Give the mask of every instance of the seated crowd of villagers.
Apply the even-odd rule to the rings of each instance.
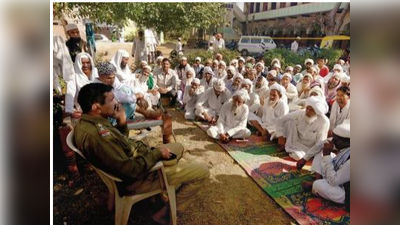
[[[160,98],[168,98],[171,106],[179,106],[184,112],[184,118],[188,120],[199,120],[210,124],[207,134],[211,137],[225,143],[237,140],[246,140],[251,134],[250,127],[267,142],[276,141],[280,151],[286,151],[292,159],[297,161],[297,169],[302,169],[308,161],[312,160],[312,170],[315,180],[302,183],[303,189],[310,191],[314,194],[337,203],[349,205],[350,183],[350,63],[340,59],[332,68],[328,68],[326,59],[322,58],[305,60],[304,65],[292,65],[282,69],[280,59],[273,59],[268,66],[260,59],[238,57],[226,63],[222,54],[216,53],[213,59],[206,59],[203,65],[199,56],[191,66],[185,56],[181,56],[179,63],[175,68],[171,68],[171,61],[161,56],[156,59],[156,64],[152,67],[145,61],[140,62],[139,68],[132,73],[128,64],[130,52],[120,49],[113,57],[111,61],[105,61],[95,65],[91,56],[84,52],[77,54],[73,67],[75,71],[74,77],[68,81],[65,100],[65,112],[75,118],[81,118],[75,128],[76,132],[75,137],[77,144],[89,158],[93,156],[91,163],[129,181],[125,191],[129,193],[130,188],[138,186],[138,178],[146,180],[144,175],[158,160],[170,158],[170,148],[184,148],[179,143],[172,144],[168,137],[164,138],[164,145],[155,148],[127,140],[125,136],[127,132],[126,122],[135,119],[135,115],[140,114],[149,119],[163,119],[163,114],[160,108]],[[183,162],[176,164],[186,172],[167,171],[171,183],[181,185],[177,194],[178,212],[187,207],[187,200],[196,193],[209,175],[208,168],[204,164]],[[102,145],[118,150],[118,154],[100,151]],[[159,220],[166,214],[166,207],[155,214],[154,219]],[[131,147],[139,150],[138,156],[126,153]],[[122,144],[103,139],[109,136],[121,140]],[[147,189],[152,187],[151,183],[144,185]]]

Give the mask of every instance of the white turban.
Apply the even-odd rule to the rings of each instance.
[[[220,62],[218,60],[214,60],[213,63],[217,64],[218,66]]]
[[[245,102],[249,100],[250,98],[247,91],[242,89],[241,89],[237,91],[233,94],[233,96],[231,97],[238,96]]]
[[[219,79],[218,78],[215,82],[214,80],[213,86],[214,90],[219,91],[224,91],[225,89],[225,84],[223,80]]]
[[[292,72],[293,72],[293,67],[291,66],[287,66],[285,70],[285,71],[289,71],[288,70]]]
[[[245,59],[242,57],[241,56],[238,60],[238,63],[240,61],[245,62]]]
[[[305,77],[309,77],[311,82],[314,80],[312,75],[308,73],[306,73],[303,78],[304,80]]]
[[[183,57],[179,60],[182,61],[187,61],[187,58],[185,57]]]
[[[147,69],[151,71],[152,70],[150,66],[147,65],[143,67],[143,71],[145,69]]]
[[[329,109],[329,108],[325,100],[321,97],[312,96],[308,98],[307,98],[306,102],[306,106],[310,106],[313,108],[317,115],[323,115],[327,113]]]
[[[275,63],[275,65],[274,63],[272,67],[276,67],[280,69],[281,67],[279,63]]]
[[[117,51],[120,51],[122,57],[128,57],[129,58],[130,57],[128,51],[121,49]]]
[[[207,66],[208,67],[204,67],[203,73],[205,74],[208,73],[212,75],[213,77],[214,75],[214,74],[213,70],[209,67]]]
[[[282,79],[284,77],[288,77],[290,80],[291,82],[292,78],[292,75],[289,73],[285,73],[282,75]]]
[[[300,68],[301,71],[302,67],[300,64],[298,64],[294,66]]]
[[[340,72],[343,72],[343,69],[341,65],[339,64],[335,64],[333,68],[333,70],[340,70]]]
[[[337,126],[333,129],[333,133],[341,137],[346,138],[350,138],[350,122],[349,120],[345,120],[343,123]]]
[[[269,87],[271,91],[272,90],[277,90],[282,96],[286,95],[286,91],[285,88],[277,83],[274,84]]]
[[[197,61],[201,62],[201,58],[200,57],[196,57],[195,60],[196,61]]]
[[[350,81],[350,76],[344,75],[346,76],[342,76],[341,81],[347,83],[351,82]]]
[[[238,60],[236,59],[234,59],[230,61],[230,65],[235,64],[233,63],[237,64],[238,62]]]
[[[277,71],[275,70],[272,70],[268,71],[267,75],[270,74],[275,77],[277,77]]]
[[[250,91],[251,93],[253,82],[249,79],[245,78],[245,80],[244,78],[241,84],[241,85],[245,84],[250,86]]]
[[[257,65],[254,67],[258,67],[256,66],[261,65],[262,66],[262,70],[264,70],[265,67],[263,63],[259,62],[255,64]]]
[[[235,77],[236,73],[236,70],[234,66],[229,66],[227,69],[227,71],[231,71],[231,72]]]
[[[219,65],[223,65],[226,69],[226,63],[224,61],[220,61],[219,64]]]
[[[194,78],[192,81],[192,83],[194,83],[200,85],[200,80],[198,78]]]
[[[143,65],[147,65],[149,64],[145,61],[141,61],[140,64]]]
[[[67,32],[71,30],[79,29],[78,28],[78,26],[76,24],[72,23],[67,25],[66,26],[65,28]]]
[[[320,89],[322,88],[318,86],[314,86],[312,89],[311,87],[310,94],[312,93],[316,93],[319,97],[325,98],[325,95],[322,89]]]
[[[308,63],[312,63],[310,64],[314,65],[314,61],[312,59],[308,58],[309,59],[306,59],[304,64],[306,65]]]
[[[238,73],[232,78],[233,82],[236,78],[240,78],[242,82],[244,78],[242,74]]]
[[[192,77],[196,75],[195,72],[195,70],[191,67],[189,68],[188,69],[186,73],[189,72],[192,74]]]
[[[165,58],[163,56],[159,56],[156,58],[156,62],[159,62],[163,60]]]

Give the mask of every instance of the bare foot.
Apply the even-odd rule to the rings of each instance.
[[[304,191],[310,192],[312,190],[313,182],[305,181],[302,182],[302,187]]]

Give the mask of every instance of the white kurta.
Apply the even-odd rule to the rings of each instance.
[[[295,86],[291,83],[289,83],[287,88],[286,89],[286,93],[288,100],[288,104],[289,104],[298,96],[298,92],[296,86]]]
[[[146,81],[141,81],[140,79],[136,79],[134,83],[135,83],[135,90],[143,94],[146,101],[150,103],[152,105],[157,105],[160,98],[160,93],[158,92],[156,93],[158,94],[154,95],[148,92],[147,78]],[[150,105],[149,106],[150,108]]]
[[[207,82],[205,78],[205,76],[201,81],[200,85],[204,87],[204,90],[206,90],[213,87],[213,82],[217,80],[215,77],[212,77],[210,81],[211,82]]]
[[[204,87],[200,86],[199,86],[191,97],[189,94],[191,87],[191,85],[187,85],[185,89],[184,95],[183,98],[183,102],[185,105],[185,112],[184,116],[186,120],[187,119],[191,120],[195,119],[195,113],[197,100],[199,99],[204,92]]]
[[[312,192],[317,195],[337,203],[344,204],[345,202],[345,191],[342,185],[350,181],[350,158],[344,164],[340,166],[336,172],[334,169],[333,162],[332,164],[333,159],[331,155],[322,157],[322,173],[323,179],[317,180],[313,183]]]
[[[293,41],[291,44],[291,51],[293,52],[297,52],[299,45],[297,41]]]
[[[282,117],[278,120],[277,127],[277,133],[283,135],[281,136],[286,137],[286,142],[285,149],[294,160],[299,160],[305,156],[307,151],[319,142],[324,140],[327,138],[327,134],[329,127],[329,119],[324,115],[317,115],[313,121],[307,122],[307,117],[304,110],[300,110],[288,114]]]
[[[349,119],[350,119],[350,101],[349,99],[346,105],[343,109],[341,109],[336,101],[333,104],[331,109],[330,120],[330,130],[333,130],[338,125],[342,124],[344,120]]]
[[[225,49],[225,43],[224,39],[220,38],[220,40],[217,40],[217,38],[214,42],[214,49],[218,50],[221,49]]]
[[[75,73],[74,69],[74,65],[70,56],[69,51],[65,43],[65,40],[61,37],[57,35],[56,34],[53,38],[53,88],[61,93],[62,92],[60,83],[59,82],[59,77],[63,76],[62,77],[65,82],[68,82],[74,79]]]
[[[141,61],[146,61],[147,63],[147,50],[144,36],[142,40],[138,39],[140,38],[135,38],[133,42],[132,49],[132,54],[134,54],[134,61],[136,64],[140,62]]]
[[[249,94],[250,100],[247,101],[246,104],[249,108],[249,111],[253,113],[254,113],[259,109],[261,105],[260,103],[260,99],[258,95],[259,94],[257,94],[253,92]]]
[[[97,69],[94,64],[92,59],[90,58],[90,59],[92,66],[92,72],[90,76],[90,78],[83,73],[82,68],[81,56],[86,55],[90,57],[91,56],[89,54],[85,53],[81,53],[77,55],[74,66],[75,73],[74,78],[67,82],[67,87],[65,99],[65,112],[70,113],[74,112],[74,106],[78,107],[79,109],[79,105],[77,101],[78,94],[80,89],[85,85],[89,83],[94,81],[96,77],[98,77]]]
[[[227,72],[224,70],[219,70],[219,69],[215,71],[214,77],[218,79],[225,80],[225,79],[227,76]]]
[[[122,54],[122,52],[118,51],[117,51],[116,55],[112,58],[111,63],[116,67],[117,71],[115,75],[118,79],[120,82],[132,87],[134,86],[134,82],[136,78],[134,73],[133,75],[132,73],[128,65],[128,63],[122,70],[121,66],[121,62],[123,57]]]
[[[240,107],[234,113],[232,110],[232,106],[233,102],[232,101],[223,105],[221,109],[220,116],[217,121],[217,125],[211,127],[207,130],[207,134],[211,137],[216,139],[220,139],[220,134],[228,133],[229,136],[233,138],[246,138],[251,136],[251,131],[246,128],[248,115],[249,115],[249,111],[248,106],[244,104]]]
[[[204,119],[204,116],[201,114],[205,112],[211,116],[215,116],[219,115],[221,108],[223,104],[228,102],[231,96],[231,94],[229,90],[225,89],[224,93],[223,91],[219,96],[216,96],[216,95],[213,88],[208,88],[210,89],[205,90],[204,94],[198,99],[196,106],[195,114],[200,117]]]

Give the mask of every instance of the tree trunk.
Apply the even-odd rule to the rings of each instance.
[[[351,4],[347,3],[345,8],[343,10],[339,18],[337,23],[336,24],[333,32],[335,33],[333,34],[339,34],[340,28],[342,26],[344,18],[349,10],[350,6],[350,5]]]

